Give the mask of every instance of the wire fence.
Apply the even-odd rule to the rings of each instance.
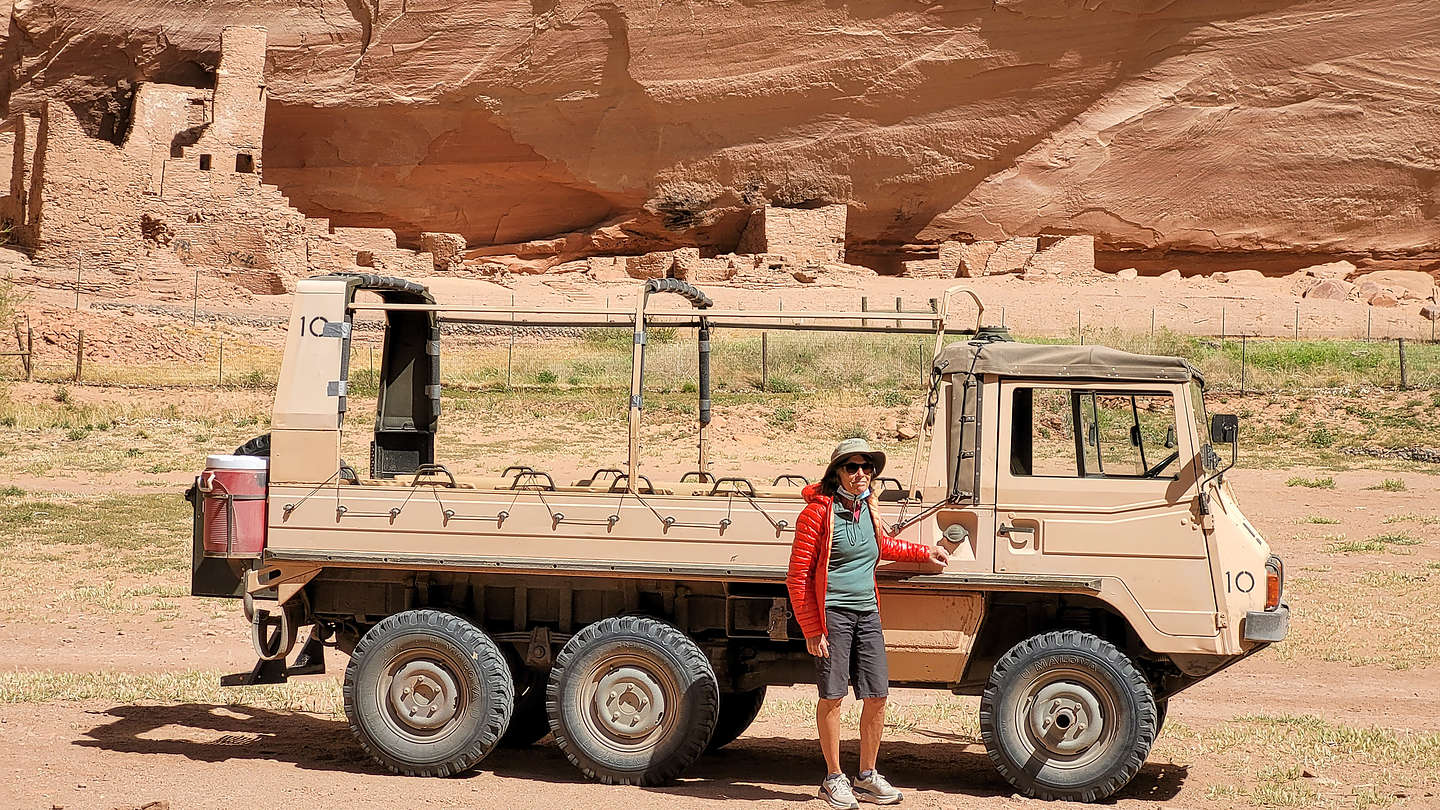
[[[1182,323],[1161,323],[1156,309],[1150,309],[1148,329],[1106,326],[1115,322],[1135,323],[1134,312],[1104,320],[1089,307],[1076,307],[1073,325],[1059,327],[1055,313],[1001,306],[987,310],[987,321],[1008,327],[1019,339],[1051,343],[1102,344],[1135,352],[1183,357],[1204,373],[1212,389],[1242,392],[1338,388],[1429,389],[1440,387],[1440,345],[1434,338],[1434,321],[1406,330],[1419,336],[1399,334],[1389,319],[1382,337],[1372,316],[1345,337],[1311,334],[1325,330],[1307,323],[1297,307],[1288,334],[1262,333],[1254,312],[1228,310]],[[718,393],[806,394],[831,390],[879,392],[880,399],[911,398],[928,383],[934,336],[717,329],[712,339],[712,375]],[[147,307],[200,328],[193,359],[150,362],[144,356],[119,360],[81,330],[72,345],[59,347],[72,353],[70,360],[35,356],[33,328],[15,323],[17,351],[0,353],[0,378],[119,385],[273,387],[279,371],[281,349],[231,334],[233,327],[274,328],[286,320]],[[630,327],[555,330],[447,324],[442,368],[445,384],[489,390],[546,389],[610,389],[628,386],[631,350]],[[696,383],[698,350],[695,329],[652,328],[646,368],[646,390],[682,392]],[[357,322],[350,362],[352,386],[359,396],[374,387],[383,335],[381,324]],[[877,313],[866,325],[879,328],[901,324],[884,313],[933,312],[936,299],[887,299],[884,311],[868,296],[860,295],[858,309]],[[96,301],[95,307],[122,308],[126,305]],[[1216,332],[1196,331],[1214,320]],[[1334,318],[1327,314],[1326,329],[1334,331]]]

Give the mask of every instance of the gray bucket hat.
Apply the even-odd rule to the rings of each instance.
[[[837,466],[843,461],[853,455],[862,455],[870,459],[875,468],[872,478],[879,476],[886,463],[886,454],[871,447],[866,439],[857,437],[843,440],[833,450],[830,462],[822,479],[828,478],[835,473]]]

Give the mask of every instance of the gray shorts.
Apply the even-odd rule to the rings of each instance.
[[[823,699],[841,699],[852,685],[857,699],[888,697],[888,670],[880,615],[877,610],[862,613],[842,608],[826,608],[826,618],[829,658],[815,657],[819,697]]]

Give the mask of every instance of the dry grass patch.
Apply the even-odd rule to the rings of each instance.
[[[1440,733],[1420,734],[1381,728],[1358,728],[1330,722],[1314,716],[1254,716],[1244,716],[1197,732],[1179,724],[1165,731],[1154,752],[1181,761],[1206,760],[1220,764],[1233,782],[1209,788],[1207,798],[1229,805],[1312,807],[1380,807],[1433,790],[1440,782]]]
[[[79,701],[93,701],[113,704],[186,703],[251,706],[273,710],[313,712],[336,718],[343,717],[343,706],[338,681],[332,678],[298,679],[284,684],[243,687],[219,687],[220,673],[200,671],[151,674],[104,672],[76,672],[33,671],[0,673],[0,704],[34,704]]]
[[[1425,564],[1385,570],[1356,573],[1323,572],[1291,577],[1287,582],[1287,598],[1293,606],[1291,636],[1273,648],[1282,659],[1297,661],[1318,660],[1363,665],[1378,665],[1398,670],[1430,666],[1440,662],[1440,637],[1432,631],[1433,593],[1440,580],[1440,565]]]
[[[70,579],[86,584],[97,572],[105,577],[106,586],[97,591],[76,591],[60,600],[73,606],[87,606],[102,610],[143,597],[170,598],[183,594],[173,593],[173,587],[148,583],[156,576],[176,580],[189,572],[191,509],[178,492],[127,496],[30,495],[0,499],[0,559],[21,571],[44,567],[47,586]],[[130,590],[110,583],[141,579],[141,583]],[[6,594],[13,597],[15,586],[7,586]]]

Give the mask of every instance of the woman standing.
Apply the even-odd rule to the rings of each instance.
[[[815,657],[819,692],[817,723],[827,771],[819,793],[834,808],[858,808],[856,797],[879,804],[897,804],[903,797],[876,769],[888,688],[888,673],[874,571],[882,560],[947,564],[949,553],[942,548],[899,540],[885,534],[878,515],[876,496],[869,485],[885,466],[886,454],[872,449],[865,439],[846,439],[836,447],[822,480],[804,489],[806,504],[798,519],[787,575],[787,588],[796,617],[805,635],[808,651]],[[863,704],[860,728],[860,769],[853,787],[841,769],[839,759],[839,726],[841,702],[850,686]]]

